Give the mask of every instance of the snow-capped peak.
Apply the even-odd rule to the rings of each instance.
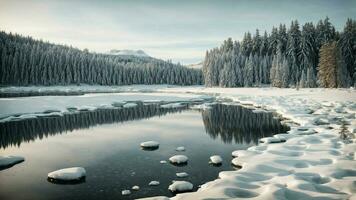
[[[142,50],[130,50],[126,49],[122,50],[113,49],[109,51],[109,54],[114,55],[128,55],[142,57],[149,57],[149,55],[148,55]]]

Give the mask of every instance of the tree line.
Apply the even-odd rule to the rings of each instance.
[[[244,36],[242,41],[234,41],[230,38],[224,41],[221,46],[207,51],[205,57],[203,64],[203,73],[205,86],[238,87],[259,86],[263,84],[270,84],[277,87],[348,87],[356,85],[356,20],[348,19],[342,32],[337,32],[327,16],[324,20],[320,20],[316,25],[310,22],[304,24],[301,29],[298,20],[292,21],[288,30],[284,24],[280,24],[278,28],[274,27],[269,35],[266,30],[262,36],[257,29],[254,35],[248,32]]]
[[[19,85],[23,86],[30,85],[58,85],[81,84],[118,85],[143,84],[162,84],[191,85],[202,84],[202,74],[201,70],[187,68],[179,64],[174,64],[170,61],[165,61],[149,57],[124,56],[95,53],[63,45],[58,45],[15,34],[0,31],[0,85]]]

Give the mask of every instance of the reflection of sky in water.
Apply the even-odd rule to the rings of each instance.
[[[159,117],[122,123],[106,124],[85,129],[74,130],[65,134],[56,134],[44,139],[37,139],[33,142],[22,142],[20,148],[12,146],[1,150],[1,154],[17,155],[24,156],[26,161],[11,168],[0,172],[0,199],[96,199],[100,198],[111,199],[122,199],[121,190],[130,188],[134,185],[139,185],[141,189],[127,197],[131,199],[138,197],[157,195],[171,195],[167,188],[172,180],[177,180],[175,173],[184,171],[191,175],[183,180],[191,181],[196,187],[205,182],[215,179],[221,170],[232,170],[230,163],[232,150],[248,148],[249,144],[225,144],[222,140],[217,138],[213,139],[204,125],[202,115],[199,111],[187,110],[182,112]],[[73,166],[84,166],[87,171],[87,178],[85,183],[77,185],[56,185],[47,182],[46,177],[48,172],[58,169]],[[160,164],[159,160],[167,160],[171,155],[180,154],[174,150],[178,146],[185,146],[187,150],[182,153],[189,157],[189,164],[184,167],[178,167],[167,164]],[[160,142],[160,148],[155,151],[144,151],[140,149],[139,143],[147,140],[156,140]],[[225,162],[219,168],[208,165],[209,157],[214,154],[221,154]],[[225,107],[213,110],[215,115],[226,116],[227,114]],[[157,187],[149,187],[148,183],[152,180],[157,180],[162,183]],[[217,127],[224,128],[224,124],[211,125],[212,128]],[[204,115],[205,119],[213,116]],[[27,134],[25,129],[22,134]]]

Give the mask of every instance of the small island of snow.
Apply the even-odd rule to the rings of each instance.
[[[156,186],[160,184],[160,182],[158,181],[152,181],[147,185],[152,186]]]
[[[13,166],[24,161],[24,158],[19,156],[0,156],[0,170],[12,167]]]
[[[179,172],[181,173],[176,173],[176,176],[180,178],[183,178],[188,176],[188,173],[184,172]]]
[[[80,167],[71,167],[73,168],[68,168],[62,169],[48,173],[48,179],[51,181],[78,181],[83,179],[86,175],[86,171],[84,168]]]
[[[214,155],[210,157],[210,163],[217,165],[220,165],[221,164],[223,160],[220,155]]]
[[[188,159],[188,157],[184,155],[177,155],[170,157],[169,160],[171,163],[176,164],[183,164],[187,163]]]
[[[185,181],[174,181],[171,185],[170,184],[168,189],[173,192],[183,192],[192,191],[193,187],[193,184],[189,182]]]
[[[159,142],[155,141],[145,141],[147,142],[143,142],[139,145],[143,148],[146,149],[157,149],[159,146]]]

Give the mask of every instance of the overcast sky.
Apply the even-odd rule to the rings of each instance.
[[[92,51],[101,52],[106,52],[112,49],[141,49],[151,56],[164,59],[171,59],[175,62],[179,62],[187,64],[201,61],[207,49],[217,47],[227,36],[240,41],[245,31],[255,32],[256,28],[269,31],[280,23],[289,24],[291,20],[298,19],[301,24],[308,21],[316,22],[321,18],[328,16],[339,31],[348,17],[356,19],[356,0],[282,0],[278,1],[248,0],[223,0],[209,1],[179,0],[175,1],[165,0],[114,0],[110,1],[72,0],[0,0],[0,30],[4,30],[31,36],[37,39],[41,39],[56,43],[71,45],[82,49],[87,48]]]

